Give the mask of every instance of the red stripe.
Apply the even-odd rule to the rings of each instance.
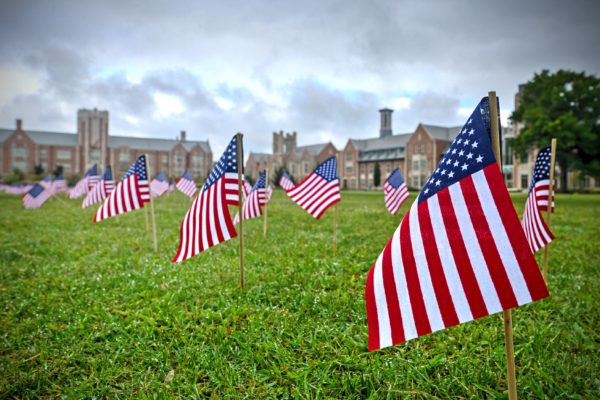
[[[489,315],[489,312],[486,307],[484,300],[471,264],[452,204],[448,188],[437,192],[441,213],[444,218],[444,223],[447,235],[458,272],[474,319]]]
[[[376,301],[375,297],[373,276],[375,267],[374,264],[368,274],[365,288],[366,302],[366,306],[369,336],[368,341],[368,351],[375,350],[380,348],[379,329]]]
[[[319,214],[315,215],[315,217],[318,221],[321,217],[325,212],[325,211],[333,205],[339,203],[341,200],[341,198],[331,201],[330,199],[337,195],[338,196],[339,196],[339,192],[335,192],[322,202],[321,202],[320,206],[327,201],[331,202],[325,207],[322,210]],[[318,206],[317,209],[319,208]]]
[[[434,290],[444,324],[446,327],[456,325],[460,322],[459,321],[452,300],[439,255],[439,251],[437,245],[432,226],[428,208],[428,203],[425,201],[418,206],[418,215],[421,234],[428,266]]]
[[[413,210],[409,210],[409,212],[405,215],[401,224],[400,241],[400,246],[402,246],[402,263],[404,267],[410,300],[418,336],[420,336],[431,333],[431,329],[428,318],[423,299],[423,295],[421,290],[415,262],[410,233],[409,220],[409,215]]]
[[[492,190],[492,194],[506,231],[519,264],[529,291],[533,300],[537,300],[549,296],[548,290],[544,281],[538,265],[527,243],[526,239],[519,223],[518,217],[509,194],[506,190]],[[491,188],[504,184],[502,176],[498,168],[492,168],[488,167],[483,170]]]
[[[498,251],[487,220],[484,213],[471,176],[467,176],[459,182],[464,197],[468,203],[467,207],[473,225],[484,257],[503,309],[507,309],[512,308],[518,305],[517,301]]]
[[[221,226],[221,220],[219,219],[218,208],[222,208],[224,203],[223,204],[222,199],[218,198],[218,191],[215,190],[215,194],[214,199],[215,203],[213,217],[215,222],[215,226],[217,234],[217,239],[219,244],[225,240],[224,237]],[[221,187],[221,194],[223,191],[223,187]]]
[[[219,238],[213,238],[211,226],[211,222],[214,224],[216,229],[216,221],[211,218],[213,217],[210,212],[211,203],[215,201],[216,197],[216,187],[218,182],[210,186],[208,190],[208,195],[206,199],[206,203],[205,207],[206,213],[206,220],[202,222],[204,228],[207,232],[208,246],[210,248],[219,243],[214,240]]]
[[[234,227],[234,225],[231,217],[229,211],[229,209],[226,204],[226,195],[224,191],[222,191],[221,198],[221,203],[220,207],[222,207],[224,220],[226,227],[227,230],[231,238],[237,237],[237,233]],[[240,218],[242,217],[240,214]]]
[[[389,317],[393,344],[404,342],[405,340],[403,329],[402,320],[398,296],[396,289],[395,280],[393,270],[393,264],[391,254],[391,242],[393,239],[393,235],[392,237],[383,250],[382,265],[383,280]]]

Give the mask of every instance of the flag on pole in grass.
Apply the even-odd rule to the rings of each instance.
[[[88,193],[82,204],[82,208],[85,208],[91,205],[96,204],[105,200],[111,193],[114,188],[114,183],[110,166],[106,166],[105,170],[101,178],[93,188]]]
[[[293,188],[294,187],[294,183],[293,182],[288,175],[286,171],[283,171],[282,175],[279,181],[279,185],[287,192]]]
[[[29,208],[31,209],[38,208],[52,195],[48,189],[44,189],[39,183],[35,183],[31,189],[23,196],[22,201],[25,208]]]
[[[389,176],[384,183],[384,200],[387,208],[391,214],[396,215],[401,206],[409,196],[408,190],[400,172],[400,168],[396,168]]]
[[[167,192],[167,194],[171,194],[174,190],[175,186],[173,178],[169,178],[169,186]]]
[[[55,193],[63,192],[67,191],[67,185],[63,175],[64,174],[60,174],[53,180],[50,186],[50,191],[52,195],[57,194]]]
[[[150,201],[149,185],[147,173],[146,155],[142,155],[134,162],[122,179],[104,201],[95,214],[94,222],[98,222],[113,216],[143,208],[145,203]]]
[[[339,180],[337,176],[336,165],[336,157],[332,156],[319,165],[314,171],[301,182],[287,193],[293,201],[308,212],[318,220],[328,208],[341,200]]]
[[[522,219],[522,225],[531,248],[534,253],[541,249],[553,240],[554,236],[547,225],[542,215],[542,210],[547,211],[548,203],[551,151],[551,147],[548,146],[540,150],[537,156],[529,191]],[[552,202],[551,211],[554,212],[554,203]],[[552,199],[555,197],[552,193]]]
[[[94,164],[85,174],[83,178],[77,182],[74,188],[69,191],[69,199],[75,199],[80,197],[92,190],[100,178],[98,175],[98,169],[97,164]]]
[[[458,324],[547,297],[548,292],[539,268],[527,242],[492,149],[490,141],[490,111],[487,96],[480,103],[452,143],[445,155],[367,275],[366,300],[369,331],[369,350],[380,349]]]
[[[243,219],[246,220],[254,218],[262,215],[262,206],[267,202],[265,185],[266,181],[266,172],[259,172],[259,177],[250,191],[247,197],[243,200],[242,211]],[[239,214],[236,214],[234,220],[234,224],[239,223]]]
[[[191,198],[193,197],[197,189],[192,175],[191,175],[187,169],[180,178],[176,184],[176,188],[184,194]]]
[[[151,181],[150,186],[151,193],[153,197],[158,197],[165,193],[169,188],[169,183],[166,178],[164,174],[161,172],[156,175],[154,179]]]
[[[180,244],[172,262],[181,262],[209,248],[236,236],[236,232],[227,205],[239,205],[238,168],[242,168],[243,174],[243,165],[239,166],[237,161],[238,151],[242,152],[243,160],[243,148],[238,148],[235,135],[223,154],[212,170],[210,174],[183,220],[180,227]]]

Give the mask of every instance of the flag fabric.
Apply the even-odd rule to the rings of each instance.
[[[38,208],[51,196],[51,192],[36,182],[31,189],[23,196],[22,201],[24,206],[31,209]]]
[[[369,330],[369,350],[380,349],[458,324],[547,297],[548,292],[536,261],[528,245],[492,149],[490,141],[490,111],[487,97],[482,100],[455,139],[410,209],[368,273],[365,292]]]
[[[74,188],[69,191],[69,199],[75,199],[80,197],[92,190],[95,185],[99,180],[97,164],[94,164],[85,174],[83,178],[77,182]]]
[[[158,197],[165,193],[169,188],[169,183],[166,178],[162,172],[157,174],[150,184],[150,189],[152,197]]]
[[[283,171],[282,175],[279,181],[279,184],[286,192],[290,190],[294,187],[294,183],[293,182],[288,175],[286,171]]]
[[[267,203],[269,202],[272,197],[273,193],[273,189],[271,185],[268,185],[266,189],[266,199]]]
[[[101,178],[93,188],[87,195],[82,204],[82,208],[86,208],[91,205],[99,203],[105,200],[112,192],[114,188],[114,183],[110,166],[106,166],[105,170]]]
[[[146,157],[142,155],[134,162],[122,179],[104,201],[97,211],[94,218],[94,222],[98,222],[113,216],[121,214],[142,208],[146,202],[150,201],[149,185],[148,181]]]
[[[167,194],[171,194],[174,190],[175,186],[173,178],[170,178],[169,181],[169,186],[167,192]]]
[[[537,156],[529,191],[522,219],[522,225],[526,236],[532,251],[535,253],[553,240],[554,236],[545,221],[542,215],[542,211],[547,211],[548,203],[551,150],[550,145],[540,150]],[[554,209],[554,204],[552,204],[552,212]]]
[[[180,244],[172,262],[181,262],[209,248],[236,236],[236,232],[227,205],[239,205],[238,168],[242,168],[243,175],[243,165],[238,166],[237,157],[238,151],[242,152],[243,160],[243,148],[238,148],[235,135],[223,154],[209,175],[183,220],[180,227]]]
[[[48,189],[51,187],[52,183],[52,177],[49,175],[45,177],[39,182],[39,185],[43,187],[44,189]]]
[[[26,193],[30,191],[33,187],[33,185],[24,185],[22,184],[18,185],[14,185],[0,184],[0,191],[2,191],[8,194],[18,195]]]
[[[180,178],[176,184],[176,188],[184,194],[191,198],[193,197],[197,189],[192,175],[191,175],[187,169]]]
[[[243,200],[245,200],[248,196],[252,190],[253,186],[247,181],[245,177],[243,177],[243,187],[242,185],[243,192],[242,190],[243,196]]]
[[[339,180],[337,176],[336,165],[336,157],[332,156],[319,165],[314,171],[301,182],[287,193],[293,201],[312,215],[314,218],[319,219],[326,210],[329,207],[341,200]]]
[[[267,202],[265,185],[266,183],[266,172],[259,172],[259,177],[250,191],[248,195],[243,201],[242,210],[243,219],[246,220],[254,218],[262,215],[262,207]],[[239,223],[239,215],[236,215],[234,219],[234,224]]]
[[[384,183],[384,200],[387,208],[391,214],[396,215],[401,206],[409,196],[409,194],[405,183],[403,179],[399,168],[396,168],[389,176]]]
[[[67,185],[65,180],[63,174],[60,174],[53,180],[50,186],[50,192],[52,195],[60,192],[64,192],[67,191]]]

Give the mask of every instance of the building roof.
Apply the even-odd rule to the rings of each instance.
[[[349,139],[359,151],[359,162],[374,161],[381,161],[395,159],[401,159],[405,157],[405,146],[412,133],[406,133],[389,136],[367,139]]]
[[[434,139],[440,140],[444,140],[449,141],[453,139],[462,128],[462,126],[448,127],[444,127],[433,125],[425,124],[421,124]]]
[[[306,150],[311,156],[317,156],[329,143],[330,142],[326,143],[323,143],[304,146],[297,146],[296,151],[297,154],[300,155]]]
[[[39,145],[71,146],[78,146],[78,139],[77,135],[72,133],[57,132],[41,131],[27,130],[23,132],[32,139],[32,141]],[[15,132],[15,129],[0,129],[0,143],[7,139],[11,135]]]
[[[249,157],[253,157],[256,161],[263,162],[268,161],[271,159],[272,155],[267,153],[260,153],[250,152]]]

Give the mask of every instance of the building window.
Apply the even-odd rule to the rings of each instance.
[[[529,187],[529,179],[527,174],[523,174],[522,176],[521,174],[521,188],[524,189]]]
[[[57,149],[56,154],[57,159],[62,160],[70,160],[71,158],[71,151],[67,150],[58,150]]]
[[[18,147],[14,146],[16,147],[12,147],[11,152],[12,157],[27,157],[28,155],[28,149],[25,147]]]
[[[90,159],[93,161],[100,161],[101,159],[101,151],[97,149],[94,149],[90,151]]]
[[[128,152],[122,151],[121,151],[119,155],[119,161],[122,162],[128,162],[129,160],[129,156]]]
[[[291,164],[291,171],[292,175],[295,175],[296,173],[296,166],[295,164]]]
[[[11,165],[11,169],[18,169],[23,172],[27,172],[27,165],[26,161],[22,160],[12,160]]]
[[[48,154],[48,152],[47,148],[42,148],[39,150],[39,154],[41,158],[47,158]]]
[[[419,143],[415,145],[415,153],[418,154],[424,154],[424,148],[423,144]]]
[[[192,163],[195,165],[202,165],[204,161],[204,157],[201,155],[196,155],[192,156]]]
[[[164,153],[161,157],[161,161],[163,164],[167,164],[168,162],[168,155],[164,155]]]
[[[309,163],[305,162],[303,164],[304,169],[304,173],[307,174],[308,172],[308,164]]]
[[[184,160],[182,156],[180,155],[176,155],[175,158],[175,162],[178,164],[183,164]]]
[[[529,153],[527,152],[525,152],[520,155],[520,162],[523,163],[528,163],[529,161]]]
[[[353,172],[353,165],[351,164],[346,164],[346,170],[345,168],[346,174],[352,174]]]
[[[346,155],[346,161],[351,162],[353,161],[353,156],[352,152],[347,152]]]

